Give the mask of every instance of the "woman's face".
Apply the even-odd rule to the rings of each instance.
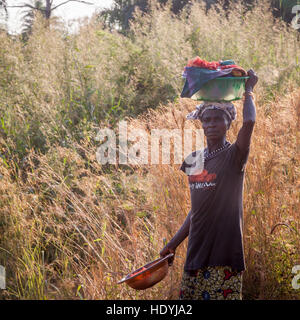
[[[225,113],[221,110],[206,110],[203,114],[201,120],[205,136],[209,139],[217,140],[222,138],[227,135],[226,134],[226,133],[229,128],[230,124]]]

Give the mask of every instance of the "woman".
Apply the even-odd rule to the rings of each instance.
[[[236,116],[236,110],[232,103],[207,102],[197,106],[197,109],[188,115],[188,119],[200,119],[207,142],[207,147],[202,154],[204,162],[204,169],[200,171],[195,170],[190,174],[195,165],[190,162],[191,156],[197,159],[197,153],[191,154],[183,163],[180,169],[188,175],[191,198],[191,209],[181,227],[172,239],[159,253],[162,257],[175,252],[179,244],[188,236],[188,246],[180,293],[180,299],[241,299],[242,281],[242,273],[245,268],[244,260],[242,226],[243,218],[243,192],[244,170],[249,153],[252,132],[254,127],[256,114],[252,91],[259,79],[251,68],[248,72],[249,77],[245,86],[245,97],[243,109],[243,124],[238,134],[236,141],[232,144],[226,141],[226,134]],[[168,262],[172,264],[173,258]]]

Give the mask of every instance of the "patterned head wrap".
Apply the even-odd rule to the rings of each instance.
[[[203,113],[207,110],[222,110],[227,116],[230,122],[236,119],[236,110],[234,106],[231,102],[215,102],[207,101],[197,106],[196,105],[196,110],[193,111],[186,116],[187,119],[190,120],[200,119],[201,120]]]

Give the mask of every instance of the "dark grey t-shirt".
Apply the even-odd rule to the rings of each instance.
[[[249,151],[242,157],[237,146],[233,143],[223,150],[205,162],[203,173],[196,175],[189,175],[189,184],[192,204],[191,211],[187,255],[184,270],[194,270],[210,266],[230,266],[234,269],[241,271],[245,269],[243,249],[242,229],[243,219],[243,192],[244,170],[245,164],[248,158]],[[193,165],[188,164],[185,159],[180,169],[184,172]],[[197,153],[193,152],[193,156]]]

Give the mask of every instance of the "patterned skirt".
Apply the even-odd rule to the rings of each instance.
[[[184,271],[182,278],[182,280],[179,298],[181,300],[242,300],[242,272],[233,271],[231,267],[223,266],[217,266],[215,267],[209,267],[192,271]]]

